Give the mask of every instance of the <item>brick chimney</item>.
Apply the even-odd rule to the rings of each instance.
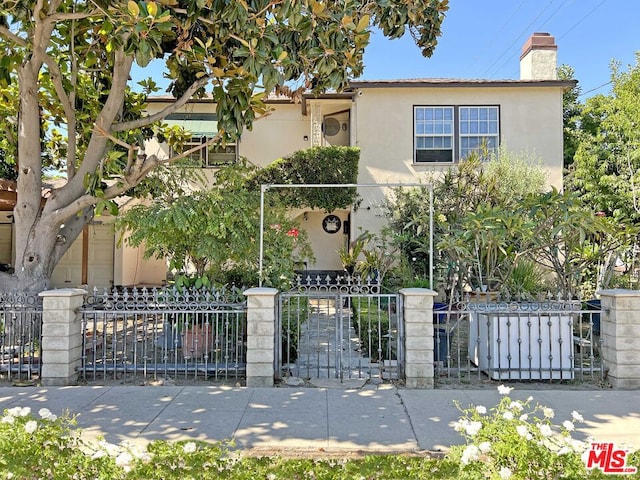
[[[524,44],[520,58],[520,80],[557,80],[557,48],[554,37],[547,33],[535,32]]]

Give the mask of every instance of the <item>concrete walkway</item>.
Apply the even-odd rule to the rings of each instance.
[[[205,386],[22,387],[0,387],[0,409],[28,405],[35,411],[45,406],[57,415],[68,410],[75,415],[86,439],[104,435],[107,440],[116,443],[126,440],[141,444],[157,439],[175,440],[184,439],[217,440],[234,439],[241,449],[331,452],[395,452],[446,451],[450,445],[461,443],[462,439],[450,424],[460,416],[455,404],[494,406],[501,397],[496,390],[406,390],[389,385],[367,386],[351,389],[348,384],[313,388],[260,388]],[[640,448],[640,391],[584,390],[516,390],[509,395],[513,399],[524,399],[532,395],[535,402],[555,409],[554,423],[561,424],[575,410],[584,416],[585,422],[578,425],[577,437],[583,439],[591,436],[597,440]]]

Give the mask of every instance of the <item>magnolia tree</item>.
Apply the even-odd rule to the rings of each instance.
[[[0,275],[0,290],[14,288],[38,291],[47,287],[52,270],[86,224],[105,210],[118,211],[114,200],[141,182],[162,163],[172,161],[143,153],[144,140],[156,135],[169,142],[180,142],[180,135],[162,125],[162,120],[195,96],[212,95],[216,108],[219,132],[217,141],[232,140],[268,111],[263,99],[272,91],[298,96],[304,91],[340,90],[363,72],[363,54],[373,28],[394,39],[409,31],[426,57],[433,53],[449,0],[348,0],[337,2],[310,0],[160,0],[156,1],[94,0],[4,0],[0,7],[0,109],[3,134],[0,147],[17,171],[15,218],[15,273]],[[153,80],[142,81],[140,93],[132,91],[131,70],[134,63],[145,68],[153,59],[162,59],[175,102],[154,115],[145,114],[145,98],[157,90]],[[43,170],[50,166],[64,170],[66,181],[43,196]]]

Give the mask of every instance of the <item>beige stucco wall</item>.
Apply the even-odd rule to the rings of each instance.
[[[355,145],[361,148],[359,183],[410,183],[426,177],[427,172],[441,171],[452,164],[413,164],[413,106],[418,105],[497,105],[500,109],[500,126],[501,144],[510,151],[527,153],[538,158],[549,174],[549,184],[561,188],[562,184],[563,141],[562,136],[562,89],[558,87],[519,87],[412,88],[365,88],[356,96],[355,135]],[[353,215],[353,227],[356,232],[361,227],[373,231],[384,223],[380,206],[384,199],[383,189],[361,188],[360,193],[363,199],[362,207]]]
[[[164,284],[167,276],[167,262],[163,259],[157,259],[153,257],[148,259],[144,259],[144,245],[137,247],[130,247],[124,242],[120,245],[116,245],[114,256],[114,284],[120,286],[147,285],[152,286],[156,286]]]
[[[255,164],[265,166],[280,158],[296,151],[310,147],[310,118],[302,115],[301,105],[273,104],[275,110],[267,117],[255,122],[251,131],[245,131],[238,145],[239,154]]]

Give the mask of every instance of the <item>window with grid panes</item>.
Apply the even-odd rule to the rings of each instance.
[[[414,162],[419,163],[451,163],[467,157],[472,151],[486,148],[490,153],[499,147],[499,106],[414,106]]]

